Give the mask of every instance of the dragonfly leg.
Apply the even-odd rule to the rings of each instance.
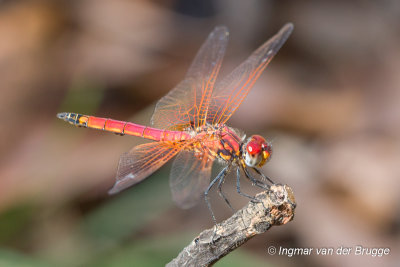
[[[243,167],[243,170],[247,179],[249,179],[253,184],[254,185],[255,185],[263,189],[269,189],[270,187],[266,184],[261,181],[258,180],[253,177],[247,168]]]
[[[248,170],[244,166],[243,168],[244,172],[247,178],[253,183],[263,189],[269,190],[270,188],[270,186],[258,180],[257,180],[253,177],[251,175]],[[256,198],[251,201],[257,202],[261,202],[264,208],[265,211],[266,209],[266,208],[263,202],[256,199]]]
[[[268,180],[271,184],[275,184],[276,183],[272,181],[268,176],[264,175],[261,171],[256,168],[252,168],[265,180]]]
[[[235,210],[230,203],[226,196],[223,194],[222,189],[222,185],[225,180],[226,174],[225,172],[225,175],[222,175],[219,181],[218,186],[218,191],[217,191],[219,195],[223,198],[226,203],[230,208],[234,213],[235,211]]]
[[[208,199],[208,194],[213,185],[220,179],[224,179],[228,171],[230,166],[226,166],[212,181],[206,190],[204,194],[205,197],[205,201],[212,216],[212,217],[214,224],[217,224],[215,216],[212,210],[211,205]]]
[[[252,196],[246,194],[242,192],[241,193],[240,184],[240,169],[238,166],[237,171],[237,191],[239,194],[252,200],[256,200],[256,198]]]
[[[237,171],[237,192],[241,195],[251,199],[252,202],[261,202],[258,199],[252,196],[246,194],[242,192],[241,193],[240,184],[240,169],[238,166]],[[246,225],[244,221],[244,218],[242,216],[242,218],[243,225],[247,226]]]

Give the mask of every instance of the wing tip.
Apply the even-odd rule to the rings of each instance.
[[[279,32],[279,34],[285,35],[286,38],[291,34],[294,29],[294,24],[292,22],[288,22],[284,24],[284,25]]]
[[[263,45],[262,44],[261,49],[267,49],[268,52],[267,56],[269,56],[268,54],[272,54],[271,58],[275,55],[287,40],[292,32],[294,28],[294,24],[290,22],[286,22],[278,32]],[[267,61],[268,57],[267,57],[263,60]]]
[[[126,180],[124,183],[124,180],[117,180],[111,189],[109,189],[108,194],[110,195],[114,195],[134,185],[134,183],[126,183]]]
[[[211,35],[213,35],[219,33],[223,33],[222,36],[228,37],[229,35],[229,30],[227,26],[223,25],[219,25],[215,26],[215,27],[211,33]]]
[[[175,205],[182,209],[186,210],[191,208],[199,204],[201,196],[200,195],[197,199],[193,199],[189,201],[186,197],[184,198],[178,198],[173,195],[173,200],[175,204]]]
[[[287,28],[293,30],[294,28],[294,24],[291,22],[286,22],[288,23],[284,23],[286,24],[282,27]]]
[[[118,188],[117,187],[118,182],[117,184],[116,182],[112,188],[108,190],[108,195],[114,195],[120,192],[121,190]]]

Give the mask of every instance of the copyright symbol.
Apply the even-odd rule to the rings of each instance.
[[[269,255],[275,255],[276,253],[276,248],[273,246],[269,246],[267,250]]]

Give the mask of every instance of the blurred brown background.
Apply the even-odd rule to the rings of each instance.
[[[204,202],[189,210],[180,210],[172,204],[168,184],[169,164],[144,182],[116,196],[109,197],[106,192],[113,184],[119,155],[141,142],[140,138],[122,137],[94,130],[76,128],[56,119],[56,112],[68,111],[148,124],[156,101],[174,87],[183,77],[198,48],[215,25],[224,24],[230,28],[230,42],[221,75],[226,74],[290,20],[295,26],[294,32],[228,124],[250,134],[259,133],[273,141],[274,157],[264,168],[264,172],[276,181],[288,184],[294,189],[298,205],[294,221],[258,236],[220,262],[215,266],[375,266],[399,266],[400,212],[399,198],[400,178],[400,2],[395,0],[371,1],[157,0],[150,1],[140,0],[34,1],[2,0],[0,7],[0,266],[160,266],[169,261],[202,230],[213,225]],[[269,245],[288,247],[390,247],[391,255],[382,257],[362,256],[269,256],[266,249]],[[223,188],[235,207],[241,208],[247,201],[235,193],[234,181],[230,179]],[[219,221],[232,215],[221,199],[213,191],[212,202]],[[258,190],[245,183],[243,190],[254,195]]]

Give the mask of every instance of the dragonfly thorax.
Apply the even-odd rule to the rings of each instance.
[[[254,135],[247,139],[247,141],[243,145],[242,150],[242,154],[245,164],[250,167],[260,167],[264,165],[270,158],[272,153],[272,148],[271,144],[266,141],[262,136],[258,135]]]
[[[242,142],[241,134],[234,129],[223,124],[213,125],[207,124],[203,126],[190,131],[188,132],[192,137],[194,141],[189,149],[193,149],[197,158],[200,159],[207,157],[220,160],[221,163],[231,162],[235,163],[235,160],[240,158]]]

